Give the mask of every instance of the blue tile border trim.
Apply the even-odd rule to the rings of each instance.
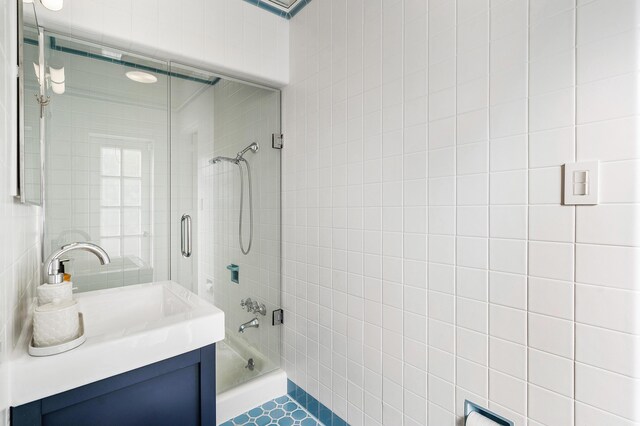
[[[327,407],[290,380],[287,378],[287,394],[318,419],[326,426],[350,426],[347,422],[334,413]]]
[[[286,19],[290,19],[302,10],[312,0],[298,0],[293,7],[285,11],[274,6],[267,0],[243,0],[258,7],[262,9]]]
[[[288,19],[290,19],[293,17],[304,8],[307,4],[311,2],[311,0],[299,0],[297,4],[291,9],[290,10],[288,14]]]

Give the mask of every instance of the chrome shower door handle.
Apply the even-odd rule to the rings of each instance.
[[[192,234],[191,217],[187,214],[183,214],[181,221],[181,252],[183,257],[186,258],[190,257],[192,253],[192,243],[191,232]]]

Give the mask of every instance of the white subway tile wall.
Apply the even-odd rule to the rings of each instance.
[[[640,380],[637,363],[640,347],[639,284],[640,254],[638,94],[640,3],[628,0],[315,0],[290,21],[290,84],[283,91],[284,132],[288,142],[283,153],[283,304],[288,314],[284,334],[283,364],[290,378],[353,425],[452,425],[461,420],[464,398],[480,403],[521,425],[630,425],[640,422]],[[561,164],[584,160],[600,160],[600,206],[563,206],[561,190]]]
[[[232,0],[193,0],[187,8],[173,1],[107,3],[103,0],[67,0],[62,13],[41,12],[43,21],[55,29],[132,49],[182,59],[274,84],[291,83],[284,89],[283,122],[287,141],[283,156],[283,304],[287,312],[284,331],[283,364],[290,378],[353,425],[452,425],[462,416],[463,399],[472,399],[523,425],[631,425],[640,422],[638,282],[640,264],[638,102],[638,58],[640,3],[630,0],[314,0],[288,23],[245,2]],[[13,2],[2,0],[0,7],[0,123],[0,167],[5,173],[0,190],[1,235],[0,276],[4,284],[0,309],[0,376],[7,377],[7,358],[39,278],[39,209],[15,204],[11,197],[9,162],[15,137],[12,82]],[[561,165],[568,161],[601,160],[600,206],[561,206]],[[6,384],[0,390],[0,424],[8,421]]]
[[[16,26],[14,16],[16,16],[15,2],[7,0],[0,0],[0,174],[0,263],[0,425],[9,424],[9,395],[8,382],[9,366],[8,359],[21,330],[40,278],[40,251],[39,246],[40,208],[17,203],[13,197],[13,159],[17,130],[14,125],[16,119],[15,64],[15,36]]]
[[[288,80],[288,21],[242,0],[189,0],[185,1],[165,0],[142,1],[138,0],[65,0],[63,10],[52,12],[38,5],[38,16],[40,23],[50,30],[60,31],[68,34],[152,56],[185,61],[190,64],[206,66],[217,71],[280,85],[286,84]]]

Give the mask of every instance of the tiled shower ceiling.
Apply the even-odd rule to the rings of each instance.
[[[288,9],[292,7],[297,1],[298,0],[266,0],[270,3],[272,3]]]
[[[255,5],[263,9],[283,17],[289,19],[299,12],[303,7],[312,0],[244,0]]]

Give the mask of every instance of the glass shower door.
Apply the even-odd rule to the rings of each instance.
[[[171,278],[207,299],[225,312],[226,338],[218,347],[217,391],[221,392],[275,369],[280,365],[281,326],[272,324],[272,313],[280,307],[280,150],[272,148],[271,135],[280,131],[280,92],[232,80],[181,65],[171,64],[171,225],[172,247]],[[260,327],[247,327],[241,332],[241,324],[250,325],[255,317]],[[192,249],[190,253],[185,253],[188,240]]]

